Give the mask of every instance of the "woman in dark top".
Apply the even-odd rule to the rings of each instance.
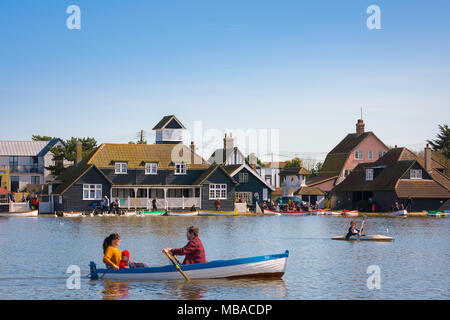
[[[363,229],[359,230],[356,227],[356,223],[355,221],[351,221],[351,225],[345,238],[345,239],[349,239],[352,236],[359,236],[361,234],[362,230]]]

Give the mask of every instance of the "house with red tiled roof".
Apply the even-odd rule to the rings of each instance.
[[[389,148],[371,131],[366,132],[364,121],[360,118],[356,124],[356,133],[350,133],[333,148],[327,155],[318,176],[307,179],[306,184],[312,187],[316,187],[324,191],[331,191],[337,185],[343,181],[352,171],[356,166],[362,163],[370,163],[376,161],[389,151]]]
[[[438,165],[433,162],[430,149],[426,147],[424,157],[417,156],[414,152],[404,148],[394,148],[376,161],[371,163],[361,163],[349,174],[347,178],[332,190],[331,207],[335,209],[352,209],[367,210],[368,204],[375,203],[377,211],[383,212],[389,211],[396,202],[403,205],[409,211],[438,210],[450,210],[450,179],[434,167]]]

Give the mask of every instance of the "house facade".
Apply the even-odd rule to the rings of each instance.
[[[344,181],[334,188],[332,192],[331,205],[333,209],[354,209],[367,210],[368,204],[375,203],[377,211],[384,212],[389,211],[396,202],[403,205],[409,211],[438,210],[450,210],[450,180],[437,170],[434,170],[429,160],[425,163],[417,155],[406,148],[393,148],[381,158],[372,163],[359,164],[348,176]]]
[[[174,125],[173,120],[180,122],[173,116],[166,116],[157,126],[163,141],[157,137],[157,144],[120,144],[104,143],[90,156],[79,163],[67,174],[63,182],[56,187],[53,192],[54,209],[58,211],[91,211],[94,203],[98,203],[104,195],[111,199],[119,198],[122,208],[151,208],[151,201],[155,198],[159,209],[187,209],[194,205],[198,208],[209,210],[216,210],[218,200],[221,204],[220,210],[234,210],[234,197],[235,189],[238,184],[227,172],[222,165],[211,165],[195,152],[195,146],[193,142],[189,148],[180,142],[175,143],[173,136],[166,134],[166,124],[171,131]],[[169,141],[165,141],[163,137],[170,137]]]
[[[46,167],[56,164],[55,163],[52,152],[50,152],[50,148],[54,146],[64,146],[63,142],[59,139],[53,139],[49,141],[0,141],[0,165],[1,185],[11,192],[22,192],[25,188],[29,189],[40,188],[54,178],[51,173]],[[67,166],[72,163],[65,161],[63,165]]]

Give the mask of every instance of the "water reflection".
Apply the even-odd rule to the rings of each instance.
[[[114,300],[125,299],[129,297],[129,283],[127,282],[121,282],[117,281],[105,280],[103,292],[102,290],[103,298],[103,300]]]

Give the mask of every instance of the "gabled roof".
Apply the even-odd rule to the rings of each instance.
[[[230,178],[235,185],[236,185],[240,184],[224,169],[224,166],[220,165],[212,165],[206,170],[194,181],[193,185],[200,185],[212,174],[217,170],[220,170],[224,172],[226,176]]]
[[[100,168],[115,168],[115,162],[127,162],[129,169],[140,169],[144,168],[146,162],[158,163],[158,169],[173,169],[178,159],[186,159],[188,169],[205,169],[209,168],[209,164],[199,155],[194,152],[194,163],[190,163],[192,152],[190,148],[182,144],[123,144],[103,143],[97,150],[88,161],[88,164],[93,164]]]
[[[164,116],[155,126],[152,130],[155,130],[164,129],[171,121],[173,119],[178,123],[181,128],[186,129],[182,123],[178,120],[175,115],[167,115],[169,116]]]
[[[306,183],[306,185],[311,187],[328,181],[331,180],[338,178],[338,176],[326,177],[320,176],[317,176],[313,177],[307,178]]]
[[[311,172],[303,167],[283,167],[285,168],[281,169],[279,174],[280,176],[289,175],[310,175],[311,173]]]
[[[270,189],[273,191],[277,190],[273,186],[268,183],[256,172],[247,164],[245,163],[246,164],[224,166],[224,168],[229,175],[233,177],[243,169],[245,168],[253,175]]]
[[[0,141],[0,156],[38,156],[40,152],[50,144],[52,140],[50,141]]]
[[[294,194],[295,195],[325,195],[325,192],[324,192],[320,189],[316,187],[301,186]]]
[[[208,160],[208,163],[212,164],[223,164],[225,165],[229,158],[235,153],[240,153],[240,154],[244,159],[246,162],[245,157],[241,151],[236,147],[232,147],[234,148],[225,148],[227,149],[222,148],[216,149],[212,154]],[[218,161],[222,161],[220,162],[218,163]]]
[[[57,144],[59,142],[61,142],[64,146],[64,142],[61,139],[57,138],[53,139],[51,139],[45,147],[39,152],[38,156],[45,156],[46,153],[49,152],[50,148]]]

